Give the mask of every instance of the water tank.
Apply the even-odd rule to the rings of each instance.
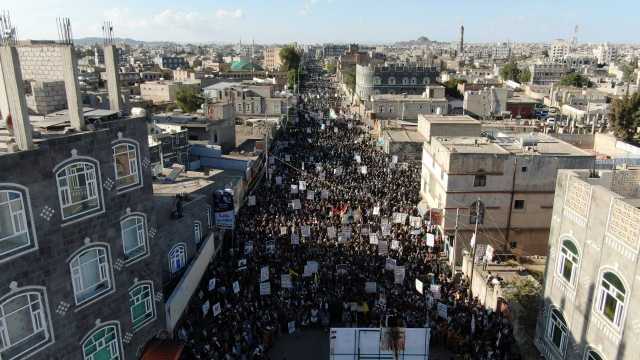
[[[147,115],[147,113],[146,109],[138,107],[133,107],[131,110],[131,115],[137,117],[146,117]]]

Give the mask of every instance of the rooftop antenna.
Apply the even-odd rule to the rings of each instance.
[[[66,17],[56,18],[57,25],[59,38],[59,42],[62,44],[73,45],[73,37],[71,24],[70,19]]]
[[[113,27],[113,23],[110,21],[105,21],[102,26],[103,38],[104,45],[112,45],[113,43],[114,35],[113,37],[113,32],[114,28]]]
[[[9,46],[15,46],[17,42],[17,31],[15,27],[12,23],[10,15],[8,11],[2,11],[0,14],[0,45]]]

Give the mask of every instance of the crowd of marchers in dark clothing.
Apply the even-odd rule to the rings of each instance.
[[[342,114],[336,119],[327,119],[328,96],[335,96],[330,89],[324,87],[306,92],[296,120],[291,120],[275,140],[271,153],[268,172],[254,190],[256,205],[246,204],[237,215],[233,250],[212,260],[178,330],[178,337],[185,345],[184,359],[268,359],[267,351],[278,336],[307,328],[352,327],[431,327],[431,345],[448,348],[458,359],[514,359],[512,326],[501,313],[487,310],[469,295],[466,280],[452,273],[446,262],[438,257],[443,252],[441,238],[428,245],[427,234],[436,234],[427,212],[422,214],[418,211],[420,164],[400,162],[379,150],[362,122],[354,115]],[[437,312],[438,302],[447,306],[446,318]],[[415,278],[424,283],[423,293],[417,292]],[[268,267],[268,280],[264,278],[263,267]],[[430,292],[431,285],[439,286],[438,291]],[[405,274],[396,274],[401,267]]]

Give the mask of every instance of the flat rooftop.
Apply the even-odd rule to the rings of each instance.
[[[181,193],[193,193],[208,187],[215,189],[223,189],[243,178],[244,174],[242,171],[232,170],[210,169],[208,175],[201,171],[186,171],[179,175],[174,183],[167,183],[163,182],[161,177],[153,182],[153,190],[155,195],[175,195]],[[161,172],[162,176],[166,176],[173,170],[170,168],[164,168]]]
[[[388,138],[393,142],[403,142],[422,143],[427,140],[416,130],[398,129],[385,129],[384,132],[384,136]]]
[[[376,94],[371,96],[373,100],[384,101],[384,100],[391,101],[417,102],[441,101],[447,101],[446,97],[436,98],[428,98],[423,95],[413,95],[391,94]]]
[[[447,115],[429,115],[419,114],[419,118],[423,118],[427,121],[433,124],[481,124],[481,122],[467,115],[455,115],[451,116]]]
[[[499,154],[506,155],[510,153],[487,138],[478,136],[472,137],[463,136],[455,137],[439,136],[434,139],[452,153],[473,154]]]
[[[598,176],[592,177],[592,170],[564,170],[572,174],[582,180],[591,185],[603,187],[616,195],[616,197],[623,196],[622,200],[634,207],[640,208],[640,168],[630,168],[628,169],[604,170],[596,170],[595,174]]]

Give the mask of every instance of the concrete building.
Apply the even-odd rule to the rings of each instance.
[[[280,52],[282,48],[278,47],[266,47],[263,52],[264,58],[263,62],[264,64],[263,68],[269,71],[274,70],[278,70],[283,63],[280,57]]]
[[[561,62],[562,59],[570,53],[571,49],[571,44],[565,40],[559,39],[554,41],[549,51],[549,56],[553,62]]]
[[[369,99],[371,95],[382,94],[402,94],[404,93],[416,95],[424,93],[424,87],[436,81],[439,72],[436,66],[430,67],[411,65],[370,65],[356,65],[356,87],[355,92],[359,99],[364,100]]]
[[[398,162],[420,161],[422,154],[422,147],[425,139],[417,130],[415,126],[406,127],[382,130],[382,149],[387,154],[397,156]]]
[[[482,119],[486,119],[492,117],[502,117],[507,110],[508,89],[502,88],[491,87],[476,91],[465,91],[464,93],[463,108],[466,114]]]
[[[370,106],[371,112],[377,120],[384,120],[397,119],[411,121],[417,121],[419,114],[440,114],[444,115],[448,113],[448,101],[445,95],[445,90],[443,86],[437,85],[427,85],[424,94],[418,95],[398,95],[384,94],[372,95],[370,101]]]
[[[637,282],[639,244],[640,200],[640,169],[619,170],[591,170],[560,171],[558,175],[549,240],[549,255],[545,272],[544,306],[538,320],[536,332],[536,345],[546,359],[588,360],[615,359],[635,359],[640,349],[637,340],[640,311],[636,305],[640,302],[640,295],[633,285]]]
[[[217,84],[209,86],[204,89],[205,96],[215,102],[229,103],[233,104],[235,111],[235,115],[241,117],[250,117],[263,115],[272,116],[281,116],[286,114],[289,106],[293,104],[294,98],[288,95],[281,94],[276,92],[274,84],[247,82],[222,82]]]
[[[321,49],[321,56],[325,58],[331,58],[329,57],[337,58],[344,54],[345,52],[349,50],[350,45],[342,44],[324,44]]]
[[[560,81],[562,77],[563,77],[569,73],[569,67],[564,64],[542,63],[540,64],[534,64],[530,65],[531,78],[530,83],[532,85],[544,85],[546,86],[551,85]]]
[[[140,96],[145,100],[149,100],[156,104],[163,103],[172,103],[176,101],[176,95],[179,90],[183,88],[192,88],[195,92],[200,92],[201,88],[200,80],[178,81],[160,80],[162,81],[150,82],[140,84]]]
[[[187,60],[183,57],[173,56],[159,55],[154,59],[154,63],[158,65],[160,68],[165,69],[175,70],[179,68],[185,68],[187,64]]]
[[[477,240],[479,244],[489,244],[499,253],[513,253],[517,255],[546,255],[547,245],[557,170],[565,168],[587,168],[593,165],[594,156],[567,143],[539,133],[508,136],[500,134],[492,140],[477,133],[472,136],[453,136],[448,134],[467,134],[479,125],[467,116],[445,125],[446,136],[436,136],[428,132],[422,134],[425,138],[422,159],[421,195],[428,208],[442,209],[442,221],[436,224],[441,234],[445,237],[451,261],[459,261],[464,249],[469,250],[476,219],[479,225]],[[447,118],[425,117],[425,122],[432,122],[436,125]],[[430,129],[434,124],[419,124],[419,129]],[[458,239],[454,240],[456,224],[458,222]],[[456,212],[460,216],[456,223]]]

